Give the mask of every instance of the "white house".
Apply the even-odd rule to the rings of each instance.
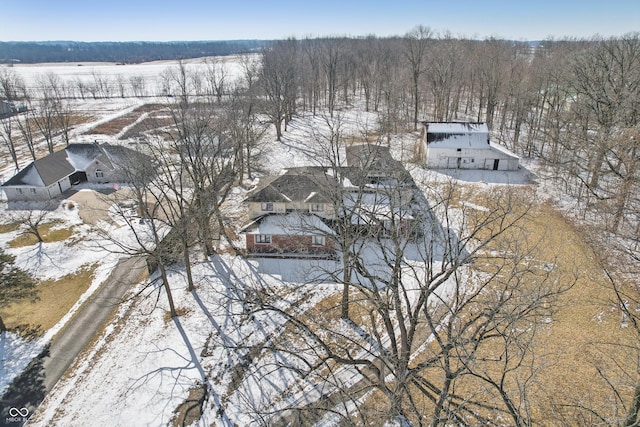
[[[423,122],[421,132],[420,151],[425,158],[427,167],[445,169],[474,169],[497,170],[517,170],[519,166],[519,158],[508,150],[490,141],[489,130],[486,123],[461,122]]]
[[[68,190],[74,184],[81,182],[105,183],[123,180],[117,168],[125,161],[145,162],[142,164],[150,164],[149,159],[142,154],[124,147],[110,145],[88,144],[71,144],[63,150],[48,155],[31,163],[2,185],[8,201],[45,201],[53,199]]]

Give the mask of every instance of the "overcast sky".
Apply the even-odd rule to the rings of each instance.
[[[0,41],[34,41],[57,40],[92,41],[161,41],[257,39],[279,39],[289,37],[348,35],[359,36],[374,34],[378,36],[401,35],[420,24],[436,30],[449,30],[453,36],[462,36],[482,39],[489,36],[518,40],[539,40],[550,36],[587,38],[597,34],[604,36],[616,36],[640,30],[640,0],[458,0],[454,1],[440,0],[319,0],[311,1],[297,0],[96,0],[0,0]]]

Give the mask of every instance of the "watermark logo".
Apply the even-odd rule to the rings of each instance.
[[[29,412],[30,411],[26,408],[22,408],[20,409],[13,407],[9,409],[9,415],[12,417],[17,417],[19,416],[24,417],[28,416]]]
[[[29,414],[29,409],[25,407],[21,408],[11,407],[8,412],[9,417],[5,418],[5,421],[7,424],[12,423],[16,423],[27,422]]]

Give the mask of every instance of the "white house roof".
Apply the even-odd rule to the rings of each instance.
[[[397,200],[392,202],[388,196],[380,193],[366,193],[362,194],[354,193],[350,193],[344,196],[344,204],[346,209],[354,211],[354,215],[351,216],[351,224],[369,224],[376,221],[382,221],[394,219],[398,220],[413,220],[414,218],[410,211],[411,211],[409,204],[405,201]]]
[[[285,215],[266,215],[257,219],[243,228],[242,232],[249,234],[258,234],[298,236],[307,235],[332,234],[333,232],[330,227],[326,224],[316,215],[292,212]]]

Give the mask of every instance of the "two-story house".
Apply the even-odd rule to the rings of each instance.
[[[278,175],[265,177],[245,200],[248,207],[248,216],[252,221],[240,231],[245,235],[247,251],[254,254],[274,253],[289,254],[328,254],[334,251],[334,239],[337,221],[343,220],[361,236],[388,235],[396,229],[408,237],[414,232],[415,218],[412,210],[415,185],[411,177],[401,164],[392,158],[387,147],[365,144],[348,146],[346,152],[347,163],[338,170],[328,167],[313,166],[290,168]]]

